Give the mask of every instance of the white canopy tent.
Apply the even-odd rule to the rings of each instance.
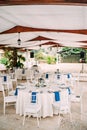
[[[38,36],[42,36],[47,37],[53,39],[52,41],[53,41],[60,44],[62,46],[79,47],[83,47],[87,45],[86,40],[87,42],[87,37],[86,33],[82,32],[82,33],[78,31],[80,30],[86,30],[87,28],[87,6],[61,5],[14,5],[10,6],[0,6],[0,45],[5,45],[11,47],[19,47],[19,48],[23,47],[28,48],[28,49],[32,47],[40,44],[46,41],[26,42],[26,41],[36,37]],[[13,32],[8,33],[4,32],[17,26],[33,28],[42,29],[47,29],[51,31],[33,31],[27,32],[23,30],[24,31],[20,31],[20,33],[21,45],[19,46],[17,42],[18,38],[18,35],[19,29],[18,32],[14,30]],[[74,30],[75,30],[78,32],[73,33]]]

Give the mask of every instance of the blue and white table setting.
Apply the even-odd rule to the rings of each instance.
[[[41,107],[41,116],[44,118],[48,116],[53,116],[53,111],[52,106],[53,98],[54,94],[53,93],[49,93],[45,91],[43,91],[40,89],[41,90],[37,89],[33,90],[27,88],[27,89],[24,90],[22,89],[23,90],[19,89],[17,98],[16,113],[17,114],[23,115],[24,113],[24,103],[27,97],[28,98],[29,98],[30,101],[30,97],[32,96],[30,96],[32,92],[37,92],[37,97],[39,101],[40,99]]]
[[[17,86],[18,90],[17,101],[16,110],[16,114],[19,114],[20,116],[24,114],[24,108],[25,100],[28,98],[30,101],[31,95],[33,92],[36,93],[37,93],[36,96],[40,102],[41,106],[41,115],[43,118],[48,117],[52,117],[54,113],[55,114],[56,114],[55,110],[54,110],[52,105],[54,101],[54,99],[56,99],[60,101],[59,98],[60,100],[60,95],[56,94],[56,95],[55,97],[55,92],[58,91],[59,93],[63,90],[60,88],[58,87],[60,86],[56,86],[56,88],[54,85],[54,89],[50,87],[46,86],[47,87],[43,87],[39,86],[41,87],[31,86],[32,85],[27,86],[27,84],[24,86]],[[68,93],[69,95],[70,91],[70,89],[69,91],[67,87]]]

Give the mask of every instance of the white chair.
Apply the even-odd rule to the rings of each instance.
[[[9,75],[8,77],[7,75],[7,81],[3,84],[5,85],[7,85],[8,93],[8,95],[14,95],[15,91],[14,89],[13,91],[13,85],[12,80]],[[5,84],[5,83],[6,83],[7,84]]]
[[[25,101],[25,105],[24,105],[25,107],[24,107],[24,118],[23,118],[23,126],[25,122],[25,118],[28,115],[30,117],[31,115],[35,115],[37,117],[37,124],[39,128],[39,117],[41,118],[41,106],[39,100],[38,101],[39,93],[38,94],[35,92],[36,94],[33,93],[33,94],[32,93],[30,95],[31,97],[29,101],[29,98],[26,99],[26,101]],[[38,95],[38,96],[37,96]]]
[[[15,75],[15,73],[9,73],[9,74],[11,81],[16,83],[17,86],[17,79]]]
[[[85,119],[86,119],[87,115],[86,107],[87,103],[85,101],[87,98],[87,93],[86,95],[87,91],[86,89],[85,91],[83,87],[81,87],[80,96],[80,115],[81,121]]]
[[[4,101],[4,108],[3,111],[5,116],[5,114],[6,106],[11,105],[16,105],[16,103],[17,97],[15,96],[6,96],[5,93],[4,86],[1,84],[0,84],[2,88],[3,95]]]
[[[8,95],[9,95],[9,91],[14,91],[13,90],[13,86],[12,82],[10,78],[10,76],[6,75],[2,75],[4,76],[0,77],[0,83],[3,85],[5,90],[8,91]],[[1,90],[2,92],[2,88],[1,86]],[[12,93],[13,92],[11,92],[11,93]]]
[[[2,88],[3,78],[4,77],[0,76],[0,91],[2,91]],[[8,90],[7,86],[6,85],[5,90],[9,91]]]
[[[32,70],[30,70],[28,69],[26,73],[26,79],[28,87],[33,80],[34,79]]]
[[[71,109],[70,97],[69,93],[67,89],[65,89],[61,91],[60,96],[60,101],[61,99],[60,103],[59,116],[59,126],[61,122],[60,123],[61,119],[60,116],[61,114],[65,115],[68,114],[70,119],[69,118],[70,122],[72,122]]]
[[[15,90],[12,89],[12,90],[8,88],[8,96],[14,96],[15,94]]]
[[[52,106],[53,104],[53,112],[54,114],[58,114],[59,113],[60,103],[60,92],[59,91],[55,91],[54,94],[54,100]]]
[[[74,85],[73,89],[75,93],[76,92],[78,88],[78,91],[80,89],[79,86],[80,77],[80,73],[73,73],[73,87]]]
[[[64,114],[69,114],[70,118],[70,121],[72,121],[71,112],[70,97],[69,93],[67,89],[63,89],[60,93],[60,104],[58,103],[53,103],[53,107],[55,107],[55,109],[58,109],[58,115],[59,113],[58,117],[59,115],[58,122],[58,126],[60,126],[61,120],[61,114],[66,115]]]
[[[22,80],[22,69],[16,69],[15,72],[15,76],[17,80]]]

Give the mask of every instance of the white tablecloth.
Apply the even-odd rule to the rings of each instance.
[[[45,91],[46,92],[40,93],[40,94],[38,98],[40,98],[41,104],[41,116],[44,118],[48,116],[53,116],[53,109],[52,105],[54,98],[54,94],[53,93],[49,93]],[[24,113],[24,106],[25,98],[29,98],[30,99],[31,92],[30,94],[28,89],[23,90],[19,89],[17,98],[16,113],[17,114],[23,115]],[[38,97],[38,94],[37,95]]]

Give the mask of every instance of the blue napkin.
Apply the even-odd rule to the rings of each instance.
[[[16,88],[14,95],[17,96],[18,94],[18,88]]]
[[[61,75],[57,74],[57,79],[60,79],[60,76]]]
[[[7,81],[7,76],[4,76],[4,81]]]
[[[25,74],[25,69],[23,69],[22,72],[22,74]]]
[[[70,78],[71,76],[71,74],[67,74],[67,78]]]
[[[46,76],[47,80],[49,76],[47,73]]]
[[[55,101],[60,101],[60,93],[57,91],[54,92],[55,96]]]
[[[32,93],[31,97],[32,95],[31,102],[32,103],[36,103],[36,96],[37,92],[32,92]]]
[[[71,91],[69,87],[67,88],[68,90],[69,96],[71,93]]]

